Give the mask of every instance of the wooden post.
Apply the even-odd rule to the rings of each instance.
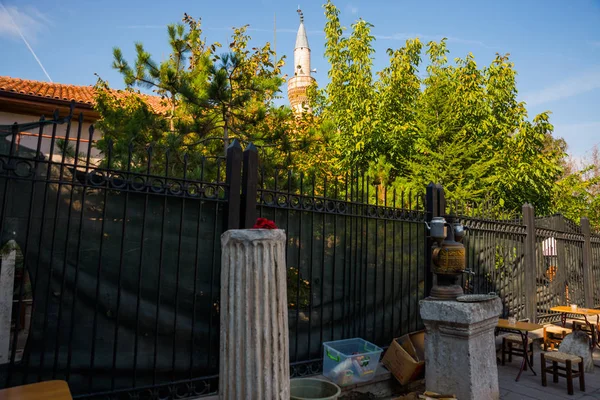
[[[429,296],[433,287],[432,260],[432,252],[431,248],[432,244],[431,239],[429,234],[429,230],[425,229],[425,263],[424,267],[425,273],[425,295]],[[430,223],[434,216],[437,210],[437,187],[432,181],[426,188],[426,222]]]
[[[429,223],[435,217],[444,216],[446,212],[445,201],[445,196],[443,187],[439,184],[435,185],[432,181],[426,188],[426,222]],[[432,252],[431,248],[433,244],[427,230],[426,232],[425,247],[425,294],[429,295],[434,284],[434,278],[432,271]]]
[[[227,208],[225,214],[225,219],[224,230],[237,229],[240,227],[240,201],[241,175],[242,149],[236,138],[227,149],[226,154],[226,190]]]
[[[590,221],[586,216],[581,219],[581,230],[584,236],[583,253],[583,276],[584,288],[585,308],[594,308],[594,282],[592,266],[591,239],[591,234]]]
[[[568,263],[566,251],[565,241],[563,238],[555,237],[555,240],[557,259],[556,284],[560,294],[561,304],[566,304],[567,300],[566,295],[568,284],[568,276],[567,272],[568,268]],[[554,224],[553,229],[564,234],[566,231],[566,226],[564,216],[559,215]],[[573,293],[573,287],[571,287],[569,291],[569,297],[572,297]],[[570,303],[573,303],[572,298],[570,298]]]
[[[522,207],[523,220],[526,228],[526,232],[524,258],[524,274],[525,280],[524,284],[525,302],[525,318],[529,318],[532,323],[536,323],[537,319],[537,314],[536,301],[537,297],[536,276],[537,275],[536,244],[535,211],[533,206],[525,203]]]
[[[445,216],[446,214],[446,205],[445,194],[443,186],[441,184],[437,184],[436,186],[438,191],[437,198],[438,216]]]
[[[245,229],[252,228],[256,221],[256,217],[258,174],[258,152],[256,147],[251,142],[243,153],[242,193],[241,218],[241,229]]]

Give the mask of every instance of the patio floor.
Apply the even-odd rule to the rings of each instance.
[[[551,375],[548,375],[548,386],[544,388],[541,384],[540,351],[535,345],[534,366],[534,371],[538,374],[535,376],[529,371],[524,371],[520,378],[519,382],[514,382],[521,363],[521,358],[514,358],[512,363],[507,363],[503,366],[498,362],[498,368],[500,392],[500,399],[505,400],[538,399],[547,400],[570,399],[600,400],[600,349],[596,348],[593,355],[596,367],[593,373],[585,373],[586,392],[579,391],[578,380],[574,380],[574,395],[568,395],[567,390],[567,386],[565,378],[559,378],[559,383],[553,383]]]
[[[519,383],[515,381],[522,360],[518,357],[514,358],[512,363],[507,362],[503,367],[498,361],[498,374],[501,400],[558,400],[563,399],[600,400],[600,350],[597,346],[593,354],[595,365],[594,373],[585,373],[586,392],[580,392],[577,379],[574,383],[574,395],[568,395],[566,382],[564,378],[559,378],[559,383],[553,383],[550,374],[548,378],[548,387],[541,386],[540,351],[539,346],[534,345],[534,369],[537,375],[533,375],[529,370],[522,373]],[[354,393],[346,393],[343,398],[350,398],[354,400],[369,400],[376,399],[387,400],[402,399],[402,396],[375,396],[368,391],[364,394]],[[387,379],[395,380],[381,365],[378,372]],[[218,396],[202,397],[201,400],[217,400]],[[321,376],[319,378],[326,379]]]

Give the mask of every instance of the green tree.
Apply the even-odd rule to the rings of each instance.
[[[121,73],[127,88],[123,93],[110,90],[108,83],[100,80],[97,85],[97,109],[101,115],[97,126],[104,134],[104,138],[96,145],[107,155],[110,150],[114,167],[141,169],[146,166],[148,156],[147,147],[152,146],[152,158],[157,172],[162,172],[168,155],[170,174],[181,174],[184,166],[199,165],[203,157],[222,154],[232,137],[246,142],[277,141],[282,129],[266,129],[286,124],[292,115],[274,104],[283,82],[280,69],[284,59],[274,60],[275,56],[268,43],[261,47],[248,48],[247,26],[234,29],[228,53],[217,54],[220,43],[207,44],[202,37],[201,21],[194,19],[185,14],[183,24],[169,25],[167,29],[171,53],[167,59],[159,63],[154,60],[141,43],[136,43],[136,60],[132,67],[124,58],[119,47],[113,50],[113,67]],[[137,87],[151,90],[162,98],[160,110],[149,104],[148,97],[133,91]],[[129,158],[130,148],[133,155]]]
[[[552,136],[552,127],[547,113],[542,113],[529,122],[525,104],[517,101],[516,72],[507,55],[498,54],[490,65],[482,68],[478,66],[472,53],[449,62],[446,40],[428,43],[425,49],[418,39],[407,40],[404,47],[388,50],[389,65],[377,73],[372,71],[373,37],[369,22],[360,20],[351,26],[351,31],[347,36],[339,19],[339,10],[329,1],[324,5],[327,22],[325,26],[326,47],[325,55],[330,64],[329,83],[311,96],[312,106],[319,120],[318,125],[336,133],[333,142],[338,156],[331,168],[367,169],[372,182],[383,187],[421,191],[431,181],[444,184],[449,201],[480,202],[490,200],[504,210],[518,210],[524,201],[532,203],[542,212],[550,211],[553,186],[561,173],[560,161],[565,152]],[[419,76],[423,49],[428,57],[425,76]]]
[[[217,55],[220,43],[208,44],[202,39],[201,22],[185,15],[182,24],[168,26],[171,53],[165,61],[156,63],[140,43],[136,44],[137,57],[132,67],[125,61],[119,48],[114,50],[114,67],[120,71],[127,86],[124,92],[114,92],[100,79],[98,84],[97,108],[101,116],[98,126],[106,136],[97,145],[105,154],[111,151],[113,168],[144,169],[151,155],[157,172],[162,172],[169,154],[169,174],[181,174],[185,163],[198,165],[203,157],[220,155],[233,137],[259,145],[265,179],[273,179],[289,169],[341,182],[350,173],[364,172],[380,201],[387,201],[393,192],[420,192],[431,181],[443,184],[449,200],[478,204],[487,202],[495,205],[495,210],[504,213],[516,211],[526,202],[533,204],[538,214],[561,212],[575,220],[586,213],[600,225],[599,162],[582,171],[565,164],[566,144],[553,137],[549,111],[529,118],[525,103],[517,101],[516,69],[508,55],[498,54],[488,66],[478,65],[472,53],[450,61],[446,40],[424,44],[417,38],[407,40],[403,47],[388,50],[389,63],[380,71],[373,71],[374,40],[371,24],[361,19],[352,24],[349,34],[339,20],[339,10],[330,0],[325,5],[325,56],[330,65],[329,82],[321,88],[314,86],[309,89],[311,112],[296,117],[287,106],[274,106],[284,80],[281,74],[283,59],[276,60],[269,44],[249,49],[247,27],[234,29],[227,53]],[[162,98],[162,105],[151,104],[148,97],[135,92],[134,88],[150,89]],[[320,191],[320,184],[315,180],[315,193]],[[289,182],[295,191],[299,183]]]
[[[378,128],[375,116],[375,89],[373,81],[371,56],[374,52],[372,45],[374,38],[370,32],[372,25],[361,19],[353,25],[351,34],[345,38],[339,19],[339,10],[329,1],[325,6],[327,21],[325,28],[326,41],[325,55],[331,65],[328,75],[330,81],[325,87],[313,94],[313,99],[317,100],[313,106],[320,117],[330,125],[325,127],[335,131],[333,144],[336,149],[343,151],[342,166],[365,167],[377,155]]]
[[[565,160],[564,165],[564,172],[560,179],[556,182],[552,189],[552,212],[561,213],[575,222],[579,222],[581,217],[585,216],[589,218],[591,224],[596,230],[600,230],[600,151],[596,145],[592,150],[591,155],[587,157],[580,163],[576,163],[572,160]]]

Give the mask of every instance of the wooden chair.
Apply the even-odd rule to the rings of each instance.
[[[512,363],[512,356],[525,357],[529,357],[529,362],[533,365],[533,338],[528,338],[526,350],[522,348],[523,344],[522,336],[515,334],[511,334],[503,337],[502,340],[502,349],[501,364],[505,365],[506,354],[508,354],[508,361]],[[524,370],[527,370],[527,363],[525,363]]]
[[[574,320],[573,323],[573,330],[580,330],[584,331],[588,333],[591,333],[589,327],[585,321],[579,320]]]
[[[579,378],[579,385],[581,391],[585,392],[585,384],[583,360],[581,357],[559,352],[540,353],[541,363],[542,386],[547,386],[547,379],[546,374],[553,374],[553,383],[558,383],[558,377],[564,377],[567,381],[568,394],[573,396],[573,378]],[[578,370],[573,370],[573,364],[578,364]],[[546,364],[549,362],[553,363],[551,367]],[[565,364],[565,367],[559,366],[559,364]],[[564,373],[558,372],[560,371],[564,371]]]
[[[591,328],[596,330],[596,331],[600,330],[600,324],[597,323],[593,321],[591,321],[589,326],[585,321],[579,320],[574,320],[573,323],[573,330],[581,330],[591,335],[590,325],[591,325]]]
[[[543,331],[543,347],[544,351],[548,351],[549,346],[551,350],[555,350],[555,345],[558,347],[566,335],[572,332],[571,329],[553,325],[544,326]]]

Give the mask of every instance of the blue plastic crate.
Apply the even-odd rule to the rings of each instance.
[[[348,339],[323,343],[323,375],[325,376],[340,386],[346,386],[361,382],[365,382],[370,380],[374,377],[383,350],[377,346],[360,338]]]

